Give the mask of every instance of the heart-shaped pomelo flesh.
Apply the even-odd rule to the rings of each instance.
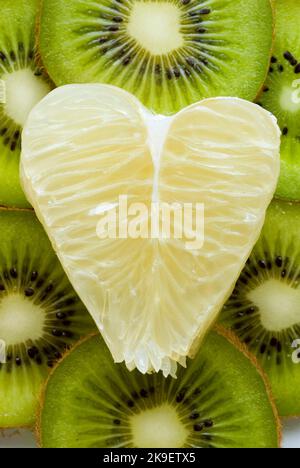
[[[90,85],[70,85],[56,89],[37,105],[31,114],[24,130],[21,169],[24,189],[47,232],[70,280],[95,320],[116,362],[125,361],[129,369],[137,368],[142,372],[163,370],[165,375],[175,374],[177,362],[184,364],[186,356],[193,354],[229,295],[261,231],[266,211],[275,190],[279,172],[280,132],[273,116],[254,104],[234,98],[215,98],[196,103],[172,117],[155,116],[146,110],[133,96],[115,87],[94,84]],[[204,243],[201,249],[192,250],[185,239],[121,238],[100,238],[98,228],[99,218],[119,204],[119,196],[127,195],[129,205],[136,202],[150,208],[151,202],[192,203],[194,215],[196,203],[204,203]]]

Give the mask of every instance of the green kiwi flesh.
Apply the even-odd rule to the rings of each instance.
[[[64,273],[47,237],[32,211],[0,210],[0,338],[1,352],[0,375],[0,428],[33,425],[41,385],[47,377],[49,370],[62,355],[75,342],[93,331],[94,326],[87,311],[79,300]]]
[[[137,0],[100,0],[96,2],[89,0],[43,0],[40,21],[39,51],[46,69],[57,86],[72,83],[95,82],[106,83],[121,87],[134,94],[153,111],[164,114],[169,114],[203,98],[222,95],[233,95],[253,101],[265,79],[269,65],[273,36],[273,12],[270,0],[146,0],[142,2]]]
[[[243,352],[219,332],[211,332],[196,358],[188,363],[187,369],[180,368],[177,378],[164,378],[162,374],[143,375],[137,371],[130,372],[121,364],[115,364],[103,340],[97,335],[88,339],[72,350],[53,371],[44,390],[37,430],[41,446],[47,448],[134,448],[229,447],[278,447],[280,434],[276,410],[271,403],[265,382],[259,370]]]
[[[225,306],[220,318],[220,322],[227,327],[232,329],[249,348],[252,353],[256,356],[270,380],[276,403],[281,416],[300,415],[300,236],[300,205],[281,201],[274,201],[270,207],[262,234],[236,285],[234,292]]]
[[[300,29],[299,25],[300,19],[300,2],[295,0],[277,0],[275,4],[276,6],[276,37],[274,49],[268,76],[262,94],[259,99],[259,103],[265,108],[273,113],[277,118],[282,132],[281,155],[281,173],[277,191],[277,197],[293,200],[300,200]]]
[[[39,0],[1,0],[0,33],[0,205],[23,208],[29,206],[21,188],[19,180],[19,164],[22,128],[31,109],[36,103],[50,91],[51,86],[47,78],[37,63],[35,55],[35,40],[34,36],[36,16],[38,9]]]

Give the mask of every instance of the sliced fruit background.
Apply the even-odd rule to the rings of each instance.
[[[183,0],[150,2],[106,0],[99,2],[75,0],[43,0],[42,5],[40,23],[39,48],[42,60],[52,79],[58,85],[95,82],[106,83],[121,87],[134,94],[151,110],[164,114],[174,113],[188,105],[204,98],[219,96],[236,96],[253,101],[262,85],[268,69],[273,36],[273,16],[272,5],[269,0],[215,0],[195,1]]]
[[[69,354],[53,372],[46,387],[37,428],[42,446],[46,448],[111,447],[163,448],[198,447],[209,448],[244,447],[277,447],[280,442],[280,425],[276,410],[268,396],[268,391],[261,372],[237,344],[229,341],[218,333],[214,332],[209,335],[196,359],[189,362],[186,370],[180,369],[177,379],[165,378],[160,374],[144,376],[137,371],[131,373],[122,365],[115,365],[108,350],[98,335],[85,341]]]
[[[276,0],[276,26],[275,43],[268,76],[262,94],[259,98],[259,103],[271,112],[277,117],[282,132],[281,155],[281,174],[277,191],[277,196],[281,198],[285,198],[293,200],[300,200],[300,35],[299,31],[300,15],[300,2],[293,0]]]
[[[94,330],[93,322],[68,281],[44,231],[32,211],[0,210],[0,338],[5,345],[6,362],[0,363],[0,428],[9,427],[29,426],[34,423],[39,393],[50,369],[66,350],[82,337]]]
[[[293,416],[300,415],[300,399],[299,395],[300,365],[299,339],[300,335],[300,291],[299,287],[300,273],[300,205],[276,201],[270,206],[265,224],[260,238],[238,281],[232,296],[226,305],[220,317],[221,322],[232,329],[249,348],[252,353],[257,357],[270,379],[276,403],[282,416]]]
[[[12,2],[8,0],[1,0],[0,31],[0,155],[0,205],[12,206],[21,208],[30,206],[29,205],[21,189],[19,181],[19,161],[21,145],[21,134],[23,126],[32,107],[53,88],[43,69],[37,64],[35,45],[35,25],[39,2],[38,0],[16,0]]]

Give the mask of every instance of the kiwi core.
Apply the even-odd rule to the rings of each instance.
[[[299,89],[287,86],[284,86],[282,89],[280,99],[280,106],[282,110],[292,113],[297,113],[300,109],[300,96]],[[300,86],[300,82],[299,80],[299,84]]]
[[[5,342],[7,346],[20,344],[30,340],[38,340],[43,334],[43,330],[45,318],[45,314],[42,308],[26,298],[20,294],[16,293],[5,296],[0,302],[0,319],[1,325],[0,338]]]
[[[27,68],[5,74],[2,78],[4,87],[3,94],[3,99],[6,113],[14,122],[23,127],[31,110],[50,90],[50,86],[43,80],[39,77],[34,75],[32,69]]]
[[[144,411],[131,417],[131,428],[133,439],[134,447],[141,448],[179,448],[184,446],[186,442],[189,433],[188,430],[181,421],[175,408],[174,408],[166,404],[161,406],[155,407]]]
[[[255,289],[248,293],[248,297],[259,309],[262,324],[266,330],[274,332],[279,332],[295,325],[300,322],[300,290],[294,288],[275,279],[270,279]]]
[[[128,34],[132,37],[146,50],[153,55],[161,55],[169,53],[183,45],[184,40],[180,30],[180,21],[181,13],[179,8],[174,4],[167,2],[162,2],[144,1],[142,2],[135,2],[131,10],[128,26]]]

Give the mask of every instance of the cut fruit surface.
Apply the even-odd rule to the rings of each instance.
[[[0,205],[11,206],[21,208],[29,206],[21,188],[19,178],[19,164],[22,128],[30,111],[38,101],[42,99],[53,87],[44,72],[37,63],[34,38],[35,23],[39,0],[1,0],[0,33]]]
[[[60,264],[42,227],[32,211],[0,210],[0,343],[1,347],[0,366],[0,428],[26,426],[33,425],[41,387],[54,364],[75,342],[95,330],[92,319],[72,288]]]
[[[259,98],[259,103],[265,108],[271,112],[278,118],[278,122],[282,131],[281,152],[281,172],[277,192],[277,196],[281,198],[300,201],[300,30],[299,26],[300,16],[300,3],[295,0],[276,0],[275,4],[276,8],[276,26],[275,43],[268,76],[262,94]]]
[[[188,363],[187,369],[180,368],[178,379],[165,378],[160,374],[143,376],[137,370],[129,373],[124,365],[115,365],[107,348],[100,337],[93,337],[82,343],[59,363],[48,380],[41,404],[41,411],[38,421],[38,435],[42,447],[47,448],[230,448],[276,448],[280,443],[280,425],[276,410],[270,399],[271,395],[260,370],[237,342],[234,343],[218,333],[214,332],[209,334],[196,358]]]
[[[49,84],[45,83],[31,68],[25,68],[20,70],[7,73],[2,76],[2,87],[5,98],[4,109],[8,117],[18,125],[23,127],[31,110],[50,90]]]
[[[300,227],[300,205],[276,201],[271,204],[261,236],[236,286],[232,296],[225,306],[220,318],[222,324],[232,329],[258,359],[270,379],[272,388],[280,415],[285,416],[291,416],[300,415],[300,282],[300,241],[299,237]]]
[[[269,65],[273,34],[273,14],[271,2],[267,0],[206,0],[201,2],[193,0],[121,0],[82,1],[78,0],[43,0],[41,9],[39,49],[44,64],[51,77],[57,85],[97,82],[110,84],[121,87],[134,94],[150,109],[163,114],[171,114],[200,99],[223,95],[236,96],[253,101],[265,79]]]
[[[125,361],[130,369],[137,367],[142,372],[163,370],[165,374],[174,373],[177,361],[183,363],[186,356],[193,353],[230,293],[235,282],[258,237],[278,179],[280,134],[275,119],[256,105],[238,99],[216,98],[192,105],[173,117],[156,116],[147,111],[133,96],[122,90],[105,85],[71,85],[55,90],[32,111],[23,134],[22,177],[24,188],[46,230],[72,283],[94,318],[117,362]],[[180,207],[182,218],[170,217],[170,231],[164,230],[163,215],[160,211],[158,236],[153,227],[157,218],[153,209],[157,205]],[[115,231],[108,229],[105,237],[104,222],[115,215]],[[189,225],[185,215],[188,207],[193,226]],[[198,205],[204,207],[204,219],[198,211]],[[181,235],[175,230],[182,226]]]

